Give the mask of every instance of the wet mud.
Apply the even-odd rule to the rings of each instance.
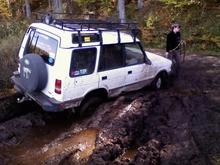
[[[20,109],[27,109],[22,113],[14,114],[6,118],[2,117],[0,125],[0,164],[118,164],[133,165],[131,164],[170,165],[187,165],[192,164],[201,165],[218,164],[220,160],[220,58],[209,56],[190,55],[182,65],[180,76],[173,80],[169,88],[158,91],[154,91],[148,88],[126,94],[101,104],[97,110],[90,116],[85,118],[80,118],[76,115],[65,112],[58,114],[44,113],[36,104],[24,105]],[[0,101],[5,112],[12,109],[17,109],[15,105],[14,100],[9,98],[9,100]]]

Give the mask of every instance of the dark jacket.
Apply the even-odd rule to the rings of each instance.
[[[175,49],[175,50],[179,49],[178,45],[179,45],[181,39],[180,32],[175,33],[172,31],[168,33],[167,38],[166,47],[166,51],[169,52],[171,50]]]

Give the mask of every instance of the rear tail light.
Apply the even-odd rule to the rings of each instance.
[[[55,81],[55,93],[60,94],[61,94],[62,81],[57,79]]]

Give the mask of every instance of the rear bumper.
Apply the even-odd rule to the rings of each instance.
[[[43,110],[50,112],[59,112],[63,110],[64,109],[62,102],[58,102],[58,101],[52,98],[47,97],[46,95],[40,92],[33,92],[31,93],[25,93],[25,97],[26,96],[30,98],[40,105],[41,106]]]
[[[15,88],[18,92],[31,99],[37,103],[41,106],[43,110],[50,112],[59,112],[63,110],[80,104],[80,100],[74,100],[66,102],[61,102],[47,96],[44,93],[40,92],[26,92],[25,89],[21,83],[20,84],[19,77],[15,76],[12,76],[11,79],[12,83],[14,84]]]

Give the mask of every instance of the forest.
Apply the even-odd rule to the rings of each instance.
[[[147,46],[159,48],[164,48],[166,34],[169,30],[170,26],[173,22],[179,22],[182,26],[183,39],[187,42],[188,50],[207,51],[211,51],[220,52],[220,29],[219,31],[220,23],[220,0],[211,0],[207,1],[203,0],[131,0],[123,0],[118,2],[123,2],[119,8],[116,0],[70,0],[50,0],[46,1],[34,0],[1,0],[0,7],[0,20],[1,22],[0,35],[2,39],[17,34],[22,33],[21,31],[32,21],[36,18],[36,12],[63,13],[61,17],[71,16],[71,18],[76,18],[83,15],[90,14],[94,18],[114,21],[118,21],[120,17],[120,13],[124,13],[124,19],[128,22],[138,22],[142,33],[142,38],[146,45]]]

